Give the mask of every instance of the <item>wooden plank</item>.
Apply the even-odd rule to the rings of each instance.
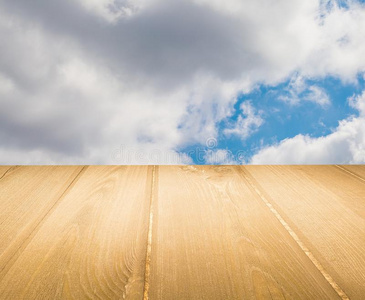
[[[11,169],[12,166],[0,166],[0,179],[4,176],[9,169]]]
[[[365,165],[339,165],[338,168],[343,169],[345,170],[343,171],[347,171],[347,174],[349,174],[361,181],[364,182],[365,182]]]
[[[22,250],[23,245],[36,230],[41,221],[46,217],[52,208],[56,205],[64,191],[81,171],[81,167],[59,167],[47,166],[37,167],[22,167],[9,171],[0,181],[0,224],[1,228],[0,233],[0,280],[17,257]]]
[[[363,187],[360,182],[333,166],[248,166],[244,168],[249,171],[265,196],[272,202],[275,207],[306,244],[314,255],[349,297],[351,299],[363,299],[365,292],[365,231]]]
[[[0,166],[0,180],[6,176],[10,174],[14,171],[20,167],[18,166]]]
[[[297,166],[292,168],[300,172],[300,176],[302,176],[313,182],[318,188],[318,189],[325,190],[332,193],[336,199],[359,216],[365,219],[365,180],[364,182],[353,176],[345,172],[336,166],[327,166],[323,165],[321,166]],[[361,168],[352,168],[355,171]]]
[[[203,166],[169,167],[159,167],[156,182],[157,186],[153,214],[151,274],[149,292],[149,299],[287,299],[335,299],[339,298],[335,291],[312,262],[259,197],[250,184],[235,167],[217,167]]]
[[[57,207],[47,218],[11,267],[3,277],[0,283],[0,299],[84,299],[88,298],[99,299],[141,299],[143,291],[146,248],[149,208],[149,198],[151,186],[151,168],[145,167],[130,167],[94,166],[88,168],[73,187],[69,190]]]
[[[347,172],[337,166],[253,166],[241,167],[227,166],[119,167],[113,166],[75,167],[0,167],[0,173],[7,174],[0,179],[0,299],[81,299],[88,298],[111,299],[271,299],[332,299],[341,298],[361,299],[365,292],[364,288],[365,202],[363,181],[356,177],[361,175],[362,167],[346,166]]]

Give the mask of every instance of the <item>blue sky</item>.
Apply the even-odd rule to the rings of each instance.
[[[288,0],[278,1],[256,0],[50,0],[4,0],[0,4],[0,164],[294,164],[365,163],[365,0]]]
[[[279,99],[282,94],[286,95],[290,80],[288,80],[276,86],[258,85],[252,92],[240,95],[237,100],[234,106],[234,113],[219,124],[219,133],[214,146],[196,144],[188,147],[182,150],[191,155],[195,164],[204,164],[204,153],[209,150],[222,149],[229,151],[232,156],[232,160],[237,163],[247,163],[254,154],[260,151],[261,147],[276,144],[282,140],[295,137],[297,134],[308,135],[314,138],[325,136],[336,130],[340,121],[359,114],[357,110],[349,105],[348,100],[353,96],[360,95],[365,88],[365,79],[361,76],[357,76],[356,81],[352,82],[343,82],[338,78],[329,76],[322,79],[308,80],[306,81],[309,86],[319,86],[328,96],[331,103],[323,106],[313,102],[305,101],[290,105]],[[240,105],[246,101],[250,101],[257,111],[260,111],[263,119],[263,124],[251,135],[246,139],[242,140],[239,136],[226,136],[222,131],[231,123],[235,123],[240,113]],[[298,99],[302,100],[303,96]]]

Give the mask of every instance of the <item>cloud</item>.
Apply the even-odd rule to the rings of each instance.
[[[364,6],[351,1],[346,9],[334,4],[324,9],[317,0],[250,1],[162,0],[95,0],[15,1],[5,0],[0,2],[0,38],[2,45],[0,56],[0,150],[2,163],[13,162],[39,162],[38,157],[44,157],[44,161],[61,162],[110,163],[110,153],[121,145],[148,151],[155,149],[173,153],[190,144],[203,143],[209,137],[216,137],[221,132],[240,135],[244,139],[260,126],[260,117],[246,107],[235,125],[223,130],[217,127],[233,114],[238,95],[246,93],[259,84],[275,85],[298,73],[306,79],[331,75],[353,82],[357,75],[365,70],[364,53]],[[307,100],[324,105],[328,102],[323,90],[314,86],[308,88]]]
[[[308,74],[316,75],[325,72],[327,67],[334,67],[345,74],[354,76],[365,67],[357,59],[363,50],[361,26],[364,21],[364,7],[351,2],[350,8],[346,9],[335,6],[324,14],[317,0],[301,1],[297,0],[266,3],[266,1],[241,1],[231,0],[226,2],[216,1],[176,1],[156,0],[147,5],[148,1],[138,1],[134,4],[130,1],[115,1],[107,0],[99,1],[71,0],[50,2],[42,0],[30,1],[20,0],[18,1],[4,1],[3,5],[9,12],[20,16],[24,20],[40,27],[55,39],[65,36],[81,46],[88,56],[96,56],[125,72],[130,76],[139,78],[143,76],[146,80],[161,84],[166,88],[166,79],[171,84],[180,84],[198,72],[210,73],[223,80],[236,80],[249,76],[254,81],[274,82],[286,78],[291,71],[301,68]],[[137,12],[131,18],[119,18],[118,22],[104,23],[89,12],[91,7],[113,11],[112,7],[117,7],[121,10],[135,5]],[[239,13],[232,15],[224,12],[233,11],[240,7]],[[316,58],[326,58],[323,63]],[[341,21],[345,22],[348,26],[341,26]],[[328,69],[341,77],[340,73]],[[348,65],[349,61],[357,63]],[[185,16],[189,16],[188,23]],[[334,53],[342,55],[337,57]]]
[[[338,127],[330,134],[325,136],[314,138],[307,135],[300,134],[292,138],[285,139],[276,145],[265,147],[252,157],[250,164],[365,164],[365,91],[361,95],[351,97],[349,100],[350,105],[357,109],[360,114],[358,117],[353,116],[347,119],[340,121]]]
[[[258,114],[255,109],[252,105],[251,101],[245,101],[240,105],[240,109],[242,112],[238,117],[236,122],[229,127],[224,130],[224,134],[229,136],[230,135],[237,135],[243,140],[247,138],[251,135],[258,130],[258,128],[262,125],[264,121],[260,115],[260,111]]]
[[[207,150],[204,156],[205,164],[214,165],[233,165],[238,163],[235,161],[234,156],[229,150],[225,149],[209,149],[211,150]]]
[[[361,95],[354,95],[348,99],[349,105],[359,111],[360,115],[360,116],[365,117],[365,91],[363,91]]]
[[[305,76],[326,76],[330,74],[346,81],[355,82],[357,73],[363,73],[365,68],[365,60],[358,60],[365,52],[364,33],[365,35],[365,4],[360,1],[348,0],[350,1],[322,1],[324,7],[323,16],[318,28],[319,38],[301,68],[301,73]]]
[[[96,16],[97,16],[108,22],[113,23],[117,22],[119,19],[131,17],[137,13],[146,6],[150,1],[150,3],[154,1],[138,0],[85,0],[76,0],[88,11]]]
[[[305,79],[301,75],[295,74],[291,79],[287,87],[282,91],[280,91],[280,96],[279,94],[278,99],[287,103],[291,105],[298,105],[302,101],[309,101],[317,104],[323,107],[329,106],[331,102],[328,95],[324,89],[316,85],[311,85],[307,83]]]
[[[316,103],[322,106],[326,106],[330,104],[331,103],[329,97],[323,88],[321,88],[315,85],[313,85],[308,87],[308,93],[305,95],[304,95],[303,99],[309,101]]]

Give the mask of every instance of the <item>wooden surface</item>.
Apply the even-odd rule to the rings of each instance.
[[[0,299],[365,299],[365,166],[19,166],[0,166]]]

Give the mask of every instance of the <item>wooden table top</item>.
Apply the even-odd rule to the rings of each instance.
[[[365,299],[365,166],[299,166],[0,166],[0,299],[254,299]]]

